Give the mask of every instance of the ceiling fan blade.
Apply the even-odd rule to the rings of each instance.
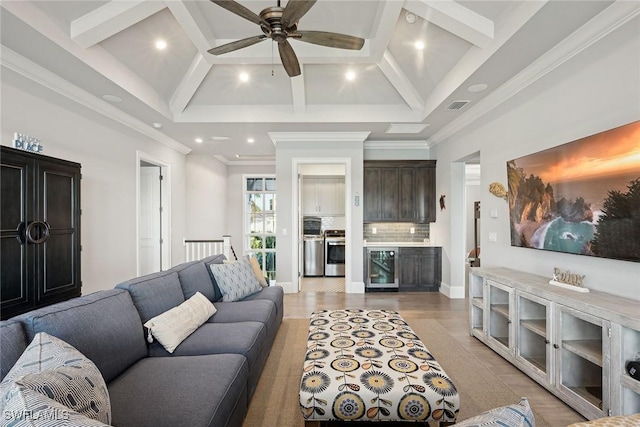
[[[316,2],[318,0],[289,0],[286,6],[281,19],[283,28],[288,29],[298,21],[301,17],[305,15]]]
[[[265,24],[263,25],[270,26],[267,22],[263,20],[256,14],[249,9],[233,0],[209,0],[214,3],[226,9],[231,12],[248,20],[259,25]]]
[[[288,41],[284,40],[278,44],[278,48],[281,59],[284,67],[289,77],[294,77],[300,75],[301,73],[299,62],[295,53],[292,47]]]
[[[343,49],[359,50],[363,47],[365,39],[353,36],[336,33],[317,31],[298,31],[289,35],[298,40],[308,43]]]
[[[208,53],[215,55],[219,55],[223,54],[243,48],[253,45],[262,41],[268,37],[265,35],[260,35],[258,36],[250,37],[225,44],[208,50]]]

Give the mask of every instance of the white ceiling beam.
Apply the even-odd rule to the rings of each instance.
[[[384,53],[382,60],[378,64],[378,66],[385,76],[398,92],[412,110],[417,111],[422,111],[424,107],[424,101],[413,85],[389,50]]]
[[[405,105],[306,105],[305,112],[300,114],[295,114],[291,105],[226,105],[222,106],[208,105],[188,105],[183,112],[174,116],[174,122],[179,123],[200,123],[204,122],[217,123],[241,123],[245,122],[264,123],[325,123],[329,122],[342,123],[376,123],[399,122],[418,122],[424,119],[420,112],[413,111]]]
[[[384,1],[379,4],[378,12],[373,27],[375,32],[368,41],[370,53],[373,62],[379,62],[382,58],[391,39],[399,16],[402,10],[403,5],[403,1]]]
[[[206,61],[201,53],[197,53],[191,63],[189,68],[183,77],[172,97],[169,104],[171,111],[175,114],[182,113],[209,72],[212,67],[212,65]]]
[[[2,53],[0,57],[1,66],[17,73],[33,82],[65,97],[78,104],[106,117],[158,142],[174,149],[184,154],[188,154],[191,149],[140,120],[124,112],[115,106],[101,99],[26,58],[5,46],[2,46]]]
[[[436,145],[477,120],[551,72],[572,58],[624,25],[631,20],[640,15],[640,3],[621,0],[617,0],[587,23],[549,50],[526,68],[480,101],[462,115],[444,126],[429,139],[430,146]]]
[[[125,1],[112,1],[102,6],[71,22],[70,29],[71,39],[81,46],[85,48],[91,47],[158,12],[166,7],[164,3],[160,1],[138,0],[129,0]]]
[[[437,85],[426,100],[423,112],[423,119],[433,112],[441,104],[491,57],[501,47],[518,31],[546,4],[547,0],[538,1],[513,2],[503,14],[505,24],[499,28],[494,39],[487,47],[483,48],[472,46],[469,50],[443,79]]]
[[[185,33],[190,39],[199,52],[204,55],[213,56],[206,53],[211,47],[209,41],[214,39],[213,33],[206,22],[204,17],[198,8],[196,2],[170,1],[166,1],[167,6]]]
[[[471,10],[452,0],[407,0],[404,7],[411,12],[424,19],[479,47],[485,47],[494,39],[494,23],[487,18]]]
[[[298,76],[290,78],[291,84],[292,93],[293,109],[295,114],[303,114],[306,110],[306,92],[304,82],[304,67],[305,66],[301,65],[301,69],[302,73]]]
[[[125,66],[100,46],[95,45],[90,49],[84,49],[70,38],[67,31],[63,29],[45,13],[31,2],[23,1],[4,1],[1,6],[11,13],[48,38],[54,43],[147,105],[167,118],[171,118],[172,114],[167,104],[162,98],[160,94],[156,91],[142,78]]]

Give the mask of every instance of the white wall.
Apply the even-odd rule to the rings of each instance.
[[[227,195],[228,191],[227,178],[227,166],[210,155],[200,155],[191,153],[186,156],[186,210],[188,217],[186,224],[186,239],[221,239],[223,235],[228,233],[227,226]]]
[[[481,214],[484,219],[481,226],[482,266],[504,266],[528,272],[549,276],[554,266],[586,275],[585,283],[587,287],[639,300],[640,263],[628,262],[514,247],[510,246],[510,232],[507,202],[488,193],[489,183],[496,181],[506,185],[506,161],[565,143],[637,120],[640,116],[640,19],[636,18],[568,61],[497,108],[465,131],[436,146],[438,194],[451,194],[458,189],[459,167],[457,161],[479,150],[481,159]],[[453,260],[461,254],[455,253],[456,242],[452,240],[449,225],[453,226],[464,217],[453,208],[438,213],[438,219],[431,229],[444,244],[443,281],[452,287],[462,286],[463,275],[458,272],[459,267]],[[497,243],[488,242],[488,232],[497,233]],[[498,210],[498,218],[488,218],[491,209]]]
[[[297,197],[294,190],[297,184],[293,182],[293,176],[298,173],[294,169],[294,161],[308,161],[312,163],[328,163],[327,159],[347,159],[351,164],[347,166],[345,182],[347,200],[346,213],[347,249],[351,256],[351,267],[347,273],[347,291],[364,292],[363,273],[363,252],[362,248],[363,232],[363,220],[362,203],[354,207],[353,198],[357,193],[362,201],[363,190],[363,153],[362,142],[347,141],[313,142],[277,142],[276,146],[276,171],[278,191],[277,218],[277,243],[278,247],[277,266],[278,283],[282,285],[287,292],[296,292],[293,269],[297,258],[297,230],[294,219]],[[282,234],[285,229],[287,234]]]
[[[3,68],[1,91],[2,118],[0,138],[3,145],[11,145],[14,132],[22,132],[41,139],[45,150],[43,154],[82,163],[81,196],[81,241],[83,250],[81,256],[83,294],[114,287],[118,283],[136,276],[136,151],[140,150],[170,165],[172,196],[171,212],[172,228],[171,232],[172,266],[184,260],[182,238],[185,233],[185,156],[178,152],[79,106],[32,83],[26,83]]]

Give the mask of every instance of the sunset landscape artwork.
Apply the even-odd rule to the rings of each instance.
[[[569,253],[640,262],[640,120],[623,126],[593,135],[537,153],[516,159],[507,162],[508,186],[512,246],[524,247]]]

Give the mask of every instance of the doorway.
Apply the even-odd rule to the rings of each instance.
[[[167,164],[138,151],[137,168],[137,261],[138,276],[169,269],[170,263],[169,215],[170,197],[169,168]]]
[[[351,275],[348,267],[350,260],[347,248],[351,246],[347,239],[348,233],[347,213],[348,203],[348,164],[345,159],[313,159],[305,160],[297,159],[295,170],[297,174],[296,210],[298,250],[297,263],[298,291],[307,293],[330,292],[345,292]],[[320,221],[321,234],[312,236],[305,230],[305,218]],[[336,248],[340,249],[341,256],[339,260],[335,259]],[[313,221],[306,221],[310,225]]]

